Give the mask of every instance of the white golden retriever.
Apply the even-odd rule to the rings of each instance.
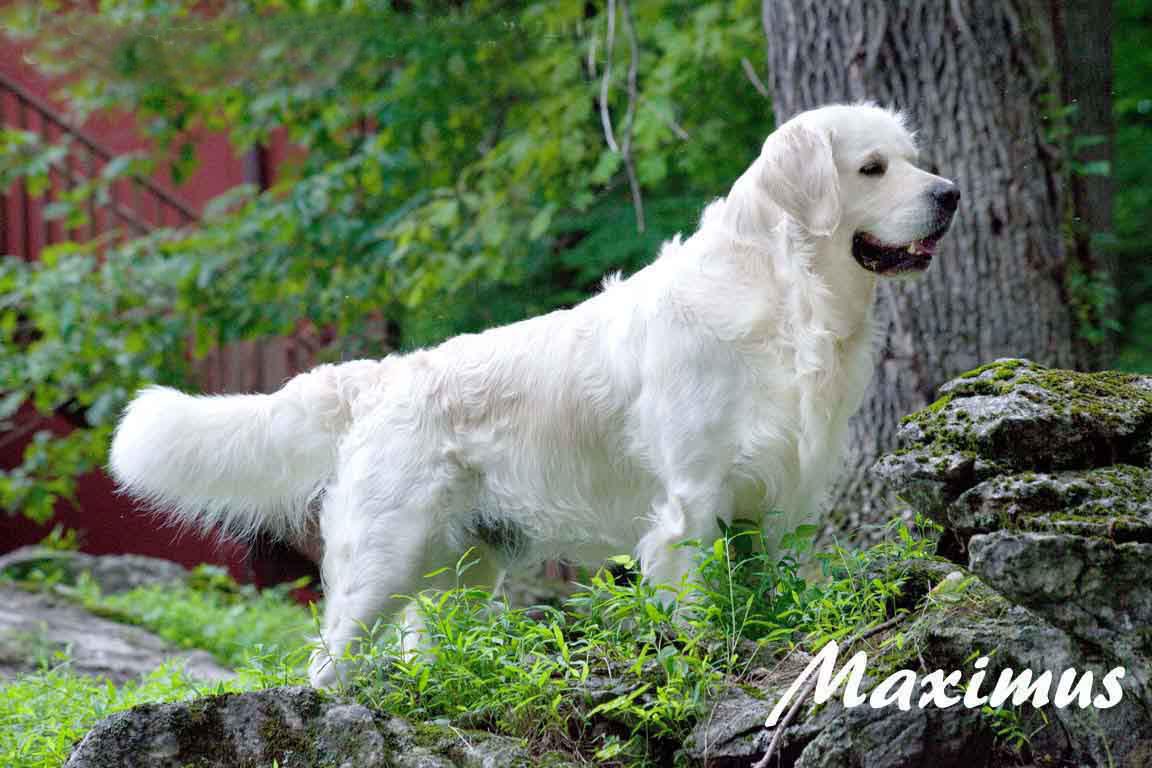
[[[915,167],[915,144],[900,115],[871,105],[828,106],[796,116],[768,137],[759,156],[724,197],[706,206],[697,233],[665,243],[657,260],[626,280],[609,278],[600,294],[575,307],[403,355],[317,367],[270,395],[195,397],[162,387],[145,388],[128,407],[112,442],[110,468],[123,488],[187,520],[244,535],[262,528],[293,540],[318,522],[324,545],[322,571],[326,600],[321,650],[314,655],[310,681],[321,687],[337,680],[336,658],[379,616],[400,612],[402,597],[430,586],[421,576],[475,548],[483,561],[466,576],[497,586],[505,569],[551,556],[592,563],[627,550],[635,552],[646,580],[677,584],[690,570],[693,552],[676,544],[717,535],[716,519],[759,518],[766,509],[783,509],[782,530],[812,519],[838,460],[847,421],[862,399],[872,366],[872,306],[877,277],[924,270],[956,211],[959,195],[954,183]],[[407,609],[404,621],[418,628],[415,610]]]

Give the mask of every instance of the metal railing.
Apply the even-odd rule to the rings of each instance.
[[[86,221],[76,228],[45,215],[46,209],[64,193],[100,176],[116,156],[88,136],[53,107],[0,73],[0,128],[11,128],[36,134],[44,145],[62,144],[68,152],[48,170],[48,185],[41,194],[33,195],[23,182],[7,190],[0,189],[0,254],[13,254],[25,260],[35,260],[44,247],[67,240],[86,241],[107,236],[120,237],[141,235],[159,227],[180,227],[197,221],[197,215],[189,206],[148,179],[140,176],[127,176],[110,181],[107,196],[89,197],[86,203]]]

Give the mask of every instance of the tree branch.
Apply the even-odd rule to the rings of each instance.
[[[638,96],[637,80],[639,53],[639,48],[635,30],[632,20],[628,0],[620,0],[624,21],[625,30],[628,37],[630,55],[627,79],[628,103],[625,120],[623,145],[621,151],[632,194],[637,229],[640,233],[645,231],[645,219],[642,195],[632,156],[632,144],[634,120]]]
[[[756,91],[765,99],[770,99],[770,94],[766,86],[759,77],[750,61],[745,57],[741,57],[741,65],[746,76],[753,86]]]
[[[615,40],[615,23],[616,9],[615,0],[608,0],[607,9],[607,27],[605,47],[605,64],[601,79],[599,102],[601,121],[606,141],[610,149],[614,152],[620,152],[615,139],[608,104],[608,98],[611,79]]]
[[[814,674],[809,678],[804,687],[797,695],[792,705],[781,722],[777,726],[765,754],[752,768],[767,768],[770,760],[777,752],[784,733],[794,720],[798,712],[817,684],[819,676]],[[903,622],[910,614],[905,613],[859,633],[849,640],[845,648],[850,648],[860,641],[892,628]]]

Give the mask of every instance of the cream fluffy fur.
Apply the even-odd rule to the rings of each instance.
[[[292,538],[313,523],[318,500],[326,600],[322,650],[315,655],[310,677],[317,686],[333,683],[340,665],[330,663],[378,617],[402,610],[399,597],[431,586],[421,576],[476,546],[484,561],[467,576],[498,584],[505,568],[540,558],[559,557],[593,563],[630,549],[638,556],[646,580],[677,583],[691,567],[690,551],[674,546],[687,539],[714,537],[717,519],[758,518],[766,509],[783,509],[782,530],[812,519],[839,458],[847,421],[862,399],[871,371],[872,307],[876,276],[853,261],[851,240],[859,232],[889,244],[910,244],[948,224],[932,193],[951,183],[914,167],[915,146],[899,115],[870,105],[828,107],[802,114],[775,131],[727,196],[708,205],[695,235],[666,243],[656,261],[626,280],[608,278],[602,293],[575,307],[403,355],[316,368],[269,395],[194,397],[158,386],[142,391],[126,410],[112,445],[111,468],[122,487],[187,521],[222,526],[242,535],[261,527]],[[882,176],[861,174],[861,166],[879,157],[887,168]]]

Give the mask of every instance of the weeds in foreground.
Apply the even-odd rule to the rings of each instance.
[[[460,727],[481,727],[525,738],[536,751],[558,750],[617,765],[668,764],[720,685],[740,681],[755,650],[781,655],[797,645],[815,647],[886,618],[903,581],[898,564],[931,555],[932,542],[895,525],[887,543],[858,553],[839,548],[813,553],[814,528],[801,528],[773,542],[763,530],[735,524],[716,543],[700,549],[699,568],[689,582],[657,588],[605,568],[590,576],[583,588],[558,607],[513,608],[480,589],[465,587],[417,596],[433,648],[413,658],[400,654],[395,627],[379,623],[353,659],[359,672],[343,692],[375,708],[422,721],[448,719]],[[54,584],[97,612],[152,629],[179,646],[204,648],[239,670],[238,680],[204,689],[168,665],[139,683],[117,687],[71,673],[65,653],[45,662],[42,670],[0,688],[0,764],[23,768],[59,766],[73,743],[96,719],[137,704],[300,682],[309,647],[302,639],[314,626],[308,611],[290,602],[285,589],[260,591],[236,585],[219,571],[201,570],[188,586],[141,588],[122,595],[104,596],[88,579],[70,587]],[[809,559],[819,564],[822,578],[804,578],[801,568]],[[472,565],[467,556],[455,565],[461,575]]]
[[[815,528],[803,527],[774,542],[760,528],[730,525],[715,543],[701,550],[699,567],[692,580],[680,585],[648,585],[603,568],[560,607],[513,608],[480,589],[462,587],[441,593],[416,595],[432,643],[430,651],[406,659],[398,650],[394,626],[378,625],[370,633],[381,640],[367,645],[351,660],[360,671],[347,691],[372,707],[421,720],[444,718],[524,737],[540,749],[560,749],[622,764],[667,763],[696,722],[717,686],[741,679],[757,645],[782,654],[799,643],[813,648],[885,619],[901,589],[902,575],[891,564],[931,555],[932,543],[894,525],[889,542],[861,553],[836,548],[814,555],[823,572],[822,581],[804,579],[800,565],[811,552]],[[459,575],[472,565],[467,556],[456,565]]]

